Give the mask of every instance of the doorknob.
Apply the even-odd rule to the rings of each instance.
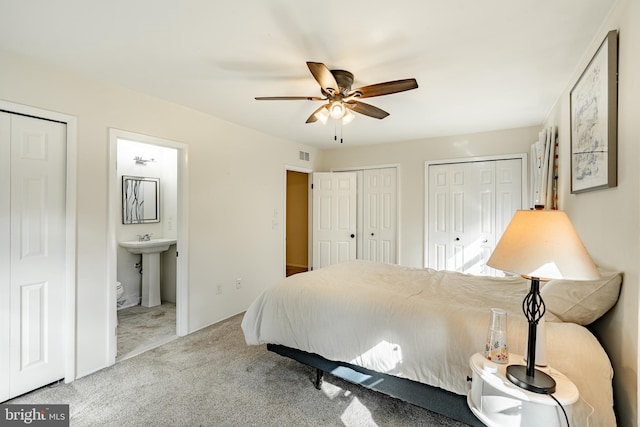
[[[372,231],[371,236],[374,236],[374,233]]]
[[[456,236],[455,241],[460,241],[460,239],[461,238],[457,237]]]
[[[353,238],[355,237],[355,234],[351,234],[350,237]]]

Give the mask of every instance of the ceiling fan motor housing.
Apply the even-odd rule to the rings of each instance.
[[[354,76],[351,72],[344,70],[330,70],[336,81],[338,85],[340,92],[345,97],[351,89],[354,80]],[[323,95],[329,96],[332,94],[327,94],[323,89],[322,91]],[[336,93],[332,95],[337,95]]]

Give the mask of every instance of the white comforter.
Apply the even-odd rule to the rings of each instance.
[[[246,342],[251,345],[268,343],[279,344],[318,354],[332,360],[347,362],[380,372],[407,378],[464,395],[468,393],[469,359],[472,354],[483,351],[488,327],[490,307],[504,308],[508,313],[508,344],[511,353],[523,354],[527,336],[527,324],[521,309],[523,299],[529,289],[529,282],[520,278],[491,278],[360,261],[354,261],[292,276],[276,284],[261,295],[247,310],[242,323]],[[594,336],[585,328],[572,323],[560,323],[547,313],[547,354],[549,364],[570,378],[578,387],[582,400],[576,408],[576,415],[583,419],[594,409],[588,426],[615,426],[612,390],[612,369],[608,357]]]

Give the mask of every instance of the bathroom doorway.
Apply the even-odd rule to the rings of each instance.
[[[114,129],[110,129],[110,156],[109,191],[110,210],[109,231],[111,246],[109,252],[109,324],[113,326],[114,335],[110,335],[109,356],[110,364],[129,358],[187,334],[187,273],[186,269],[187,249],[187,223],[186,218],[187,194],[186,171],[187,145],[176,142]],[[150,254],[147,249],[141,253],[135,248],[124,248],[121,242],[147,241],[154,245],[160,239],[168,239],[169,243]],[[139,185],[140,190],[131,190],[133,184]],[[132,199],[136,207],[131,206]],[[138,213],[132,215],[132,209]]]

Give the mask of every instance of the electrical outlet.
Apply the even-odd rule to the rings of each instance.
[[[237,278],[236,281],[236,289],[241,289],[242,285],[241,282],[241,278]]]
[[[218,295],[222,294],[222,284],[217,284],[216,287],[216,294]]]

